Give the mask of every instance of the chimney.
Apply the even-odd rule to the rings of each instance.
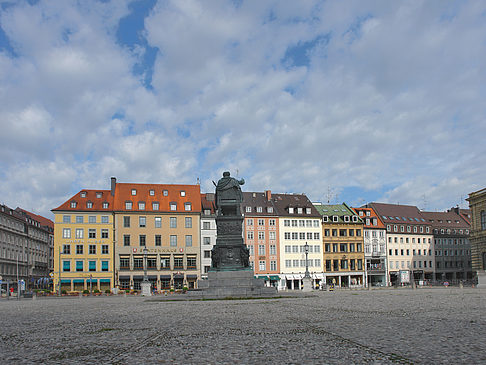
[[[267,190],[266,189],[265,194],[267,201],[271,201],[271,190]]]
[[[111,195],[114,196],[115,194],[116,181],[116,177],[111,177]]]

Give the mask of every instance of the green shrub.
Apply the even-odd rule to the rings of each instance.
[[[128,289],[124,291],[126,292],[124,293],[130,293],[130,290]]]
[[[83,294],[89,294],[89,290],[83,290]]]
[[[111,290],[110,289],[106,289],[105,292],[106,294],[110,294],[111,292]]]
[[[172,288],[171,287],[170,292],[174,292],[174,289]]]
[[[62,294],[67,294],[67,291],[66,290],[62,290],[61,293]]]
[[[188,289],[188,287],[184,286],[183,289],[183,291],[187,291]]]
[[[100,293],[100,290],[96,289],[95,288],[93,292],[97,294],[98,293]]]

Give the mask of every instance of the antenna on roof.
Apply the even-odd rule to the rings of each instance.
[[[200,181],[199,177],[197,177],[197,181],[196,184],[199,185],[200,185]]]

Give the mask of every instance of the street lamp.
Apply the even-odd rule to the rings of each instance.
[[[311,278],[310,275],[308,268],[308,257],[309,247],[307,241],[304,247],[305,249],[305,261],[306,269],[305,273],[304,278]]]
[[[147,273],[147,254],[148,250],[145,246],[143,250],[144,255],[143,260],[144,274],[143,281],[141,284],[142,293],[140,294],[143,296],[151,296],[151,284],[148,280]]]

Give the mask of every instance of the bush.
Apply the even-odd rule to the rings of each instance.
[[[62,290],[61,293],[62,294],[67,294],[67,291],[66,290]]]
[[[188,287],[184,286],[183,289],[183,291],[187,291],[188,289]]]
[[[96,289],[95,288],[93,292],[96,294],[100,293],[100,290]]]
[[[110,294],[111,292],[111,290],[110,289],[106,289],[105,292],[106,294]]]
[[[83,290],[83,294],[89,294],[89,290]]]
[[[126,292],[124,293],[130,293],[130,290],[128,289],[124,291]]]
[[[174,292],[174,289],[172,288],[171,287],[170,292]]]

